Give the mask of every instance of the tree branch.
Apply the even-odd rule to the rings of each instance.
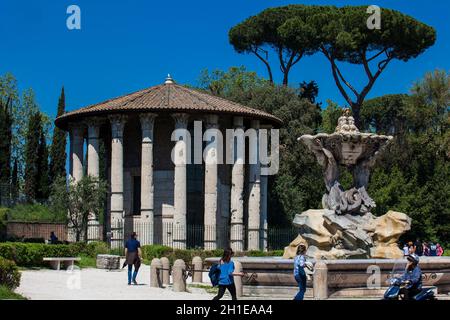
[[[342,85],[338,75],[336,71],[335,65],[333,61],[333,59],[326,49],[322,46],[321,46],[320,50],[330,62],[331,64],[332,70],[332,74],[336,84],[339,90],[343,96],[344,98],[350,106],[354,103],[353,102],[350,98],[345,90]]]
[[[266,59],[265,59],[257,52],[258,48],[253,48],[253,50],[250,50],[266,65],[267,71],[268,69],[269,79],[270,83],[273,83],[273,77],[270,65]]]

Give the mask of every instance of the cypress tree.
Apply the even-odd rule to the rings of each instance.
[[[50,179],[50,183],[52,183],[60,176],[66,176],[66,151],[66,132],[56,127],[55,126],[53,133],[52,144],[50,150],[50,168],[49,173]],[[62,115],[65,111],[65,96],[64,87],[62,87],[61,94],[58,103],[57,113],[57,117]]]
[[[37,199],[41,201],[45,201],[48,199],[50,191],[49,184],[49,173],[48,154],[48,150],[45,135],[41,125],[41,130],[40,134],[38,154],[38,173],[39,173],[38,177]]]
[[[28,128],[26,137],[25,158],[25,182],[24,191],[27,201],[30,202],[34,201],[37,197],[38,194],[37,189],[38,191],[39,170],[38,172],[39,164],[39,153],[40,141],[42,129],[42,122],[40,113],[36,112],[29,117]]]
[[[1,99],[0,102],[0,184],[9,184],[11,171],[11,154],[12,132],[11,100],[9,99],[5,104]]]
[[[15,159],[12,173],[11,182],[11,198],[13,203],[14,203],[18,200],[19,194],[19,190],[18,171],[18,163],[17,159]]]

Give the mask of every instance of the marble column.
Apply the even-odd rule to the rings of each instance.
[[[234,156],[232,168],[230,204],[231,209],[230,232],[230,245],[234,252],[244,251],[244,170],[245,148],[243,117],[234,117],[234,126],[236,139],[232,141],[227,141],[227,143],[232,143]]]
[[[70,147],[70,154],[69,158],[70,162],[70,182],[75,183],[81,180],[84,174],[83,160],[84,156],[84,133],[85,129],[83,123],[72,123],[69,125]],[[76,241],[76,232],[71,221],[68,226],[68,241],[72,242]],[[68,213],[68,217],[70,217],[69,212]]]
[[[140,115],[141,129],[142,133],[141,160],[141,207],[140,209],[141,221],[145,223],[145,228],[149,228],[149,235],[148,239],[140,239],[146,244],[153,244],[154,226],[154,195],[153,172],[153,145],[154,141],[153,137],[154,133],[154,121],[157,115],[152,113],[145,113]]]
[[[213,132],[218,129],[218,115],[207,115],[206,129],[211,129],[209,136],[210,138],[205,149],[205,172],[204,181],[205,185],[204,194],[204,244],[205,250],[213,250],[217,248],[218,208],[218,149],[218,140],[217,133]]]
[[[268,215],[267,211],[268,191],[268,175],[261,174],[260,179],[261,205],[260,234],[260,248],[265,251],[269,250],[268,249],[268,241],[267,243],[268,235]],[[272,127],[271,125],[265,125],[260,128],[265,129],[269,132]],[[270,164],[261,164],[261,172],[263,168],[268,168]],[[263,147],[261,141],[259,141],[259,147],[261,148]],[[266,139],[267,148],[269,148],[267,140]],[[273,152],[273,150],[270,151]],[[263,170],[266,171],[268,170]]]
[[[173,228],[172,232],[174,248],[181,249],[186,249],[187,217],[187,167],[186,169],[188,150],[188,135],[187,128],[189,115],[184,113],[177,113],[172,115],[172,116],[175,121],[175,129],[178,133],[177,136],[181,138],[176,143],[173,154],[175,163],[174,174],[174,207]]]
[[[88,155],[87,174],[93,177],[99,178],[99,140],[100,124],[98,120],[94,119],[87,121],[88,133],[88,145],[87,149]]]
[[[87,122],[88,133],[87,160],[87,174],[92,177],[99,178],[99,141],[100,123],[98,119],[89,119]],[[88,223],[89,225],[96,224],[96,217],[94,213],[90,213],[88,218],[89,222]],[[89,235],[94,233],[96,234],[89,238],[98,238],[98,232],[95,232],[94,228],[92,228],[88,231]]]
[[[111,223],[123,222],[124,203],[123,194],[124,189],[123,184],[124,179],[123,178],[124,174],[123,169],[123,133],[126,120],[126,116],[122,115],[112,115],[109,117],[112,131],[111,152]]]
[[[84,174],[83,162],[84,132],[84,126],[80,124],[70,124],[70,143],[71,141],[70,150],[70,159],[71,163],[70,167],[71,169],[71,177],[74,182],[80,181]]]
[[[261,209],[260,222],[260,249],[266,251],[267,251],[268,247],[267,239],[268,227],[267,207],[268,189],[267,187],[268,183],[268,176],[266,175],[261,175],[260,178],[261,187],[260,185],[261,199],[261,204],[260,211]]]
[[[248,242],[248,250],[260,250],[260,218],[261,201],[260,178],[260,174],[259,149],[259,138],[257,133],[255,141],[249,141],[249,175],[248,188],[249,192],[248,207],[248,224],[247,228]],[[251,127],[253,129],[258,133],[259,127],[259,120],[252,120]]]

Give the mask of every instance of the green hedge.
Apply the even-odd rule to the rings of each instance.
[[[12,290],[19,286],[20,284],[21,275],[16,265],[13,261],[5,259],[1,257],[0,258],[0,285]]]
[[[181,259],[190,264],[194,256],[199,256],[203,259],[211,257],[221,257],[223,253],[223,249],[212,250],[190,249],[185,250],[175,249],[166,246],[156,245],[143,245],[142,248],[143,258],[150,261],[155,258],[167,257],[172,264],[176,259]],[[251,251],[235,253],[235,256],[251,256],[255,257],[274,256],[283,256],[283,250],[276,250],[274,251]]]
[[[25,267],[40,267],[48,265],[43,260],[44,257],[70,257],[83,255],[91,257],[96,257],[97,254],[109,253],[109,250],[105,242],[93,242],[88,244],[82,243],[76,243],[65,245],[53,245],[33,243],[5,242],[7,243],[0,243],[0,257],[14,261],[18,266]]]

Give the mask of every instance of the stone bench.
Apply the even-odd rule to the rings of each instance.
[[[116,255],[102,254],[98,254],[96,260],[96,267],[100,269],[106,269],[111,270],[116,269],[120,269],[120,256]]]
[[[50,265],[51,268],[55,270],[60,270],[61,264],[62,262],[66,269],[70,267],[73,267],[75,261],[79,261],[82,259],[79,257],[45,257],[44,256],[43,261],[48,261]]]

